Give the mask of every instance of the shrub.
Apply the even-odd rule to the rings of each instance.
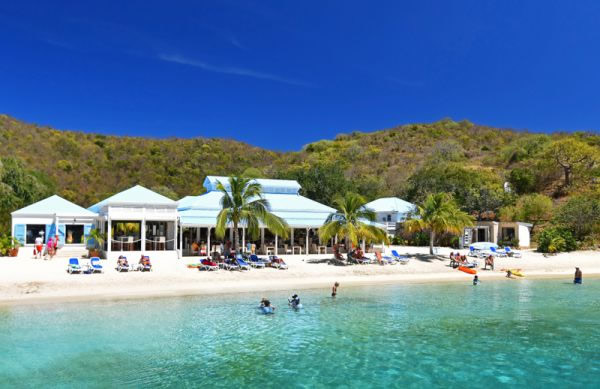
[[[567,251],[574,251],[577,247],[577,243],[572,233],[568,229],[560,227],[550,227],[540,232],[537,238],[538,242],[538,251],[545,253],[553,253]]]

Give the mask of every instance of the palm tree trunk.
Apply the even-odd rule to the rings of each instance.
[[[238,227],[238,223],[236,222],[234,222],[234,227],[233,225],[234,231],[233,229],[234,239],[233,246],[235,254],[238,254],[239,240]]]
[[[430,235],[430,255],[433,255],[434,253],[433,249],[434,245],[435,237],[436,236],[435,231],[431,230]]]

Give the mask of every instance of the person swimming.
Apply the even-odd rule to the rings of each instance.
[[[268,299],[264,298],[262,298],[260,303],[259,310],[260,308],[262,312],[266,314],[270,314],[274,313],[275,307],[271,305],[271,303]]]
[[[296,309],[301,307],[300,299],[298,295],[296,294],[295,294],[289,299],[288,300],[291,307]]]
[[[475,275],[473,279],[473,285],[478,285],[479,281],[479,279],[477,275]]]
[[[582,271],[578,268],[580,267],[576,267],[575,269],[574,280],[574,284],[582,284]]]
[[[337,282],[335,282],[333,287],[332,288],[332,292],[331,296],[334,297],[337,295],[337,288],[338,288],[340,284]]]

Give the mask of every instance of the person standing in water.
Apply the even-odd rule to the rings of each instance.
[[[582,271],[578,268],[580,267],[576,267],[574,277],[574,284],[582,284]]]
[[[473,285],[478,285],[479,281],[478,277],[476,274],[473,279]]]
[[[339,287],[339,283],[337,282],[335,282],[333,287],[332,288],[332,292],[331,296],[334,297],[336,297],[337,293],[337,288]]]

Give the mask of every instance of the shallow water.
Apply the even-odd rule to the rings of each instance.
[[[580,287],[561,280],[531,281],[524,279],[487,282],[474,287],[468,284],[406,285],[346,288],[342,285],[338,298],[328,297],[329,290],[302,291],[303,310],[295,311],[288,308],[285,294],[272,292],[269,296],[278,308],[275,315],[261,315],[256,307],[261,295],[167,298],[144,301],[80,303],[0,308],[0,386],[15,387],[138,387],[142,386],[269,387],[493,387],[502,386],[535,387],[596,386],[600,373],[600,306],[597,299],[600,291],[600,280],[590,280]]]

